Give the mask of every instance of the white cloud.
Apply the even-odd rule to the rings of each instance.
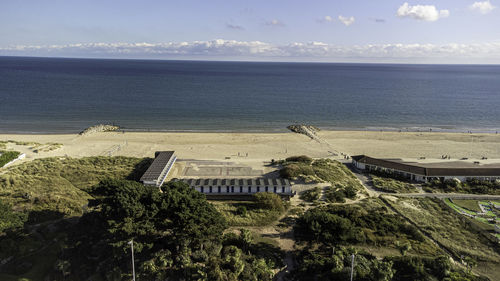
[[[349,17],[344,17],[341,15],[339,15],[338,18],[344,25],[348,26],[354,23],[355,22],[355,18],[353,16]]]
[[[478,10],[480,13],[485,14],[486,14],[490,12],[497,7],[493,6],[489,0],[486,1],[480,2],[475,2],[471,5],[468,7],[472,10]]]
[[[372,44],[347,46],[314,42],[302,43],[298,42],[282,45],[271,44],[259,41],[240,41],[219,39],[208,41],[176,42],[164,43],[90,43],[59,45],[34,45],[30,46],[22,45],[0,48],[0,55],[19,56],[83,57],[142,58],[180,59],[211,59],[222,60],[227,59],[236,60],[240,59],[249,60],[272,60],[295,61],[300,60],[315,61],[368,61],[443,62],[449,63],[458,62],[477,62],[500,63],[500,42],[477,44],[457,44],[453,43],[441,45],[427,44]]]
[[[285,24],[279,20],[278,19],[274,19],[270,21],[268,21],[267,20],[266,25],[273,26],[285,26]]]
[[[449,10],[438,10],[435,6],[431,5],[417,5],[411,6],[406,1],[403,5],[398,8],[397,13],[397,17],[407,17],[419,20],[430,21],[437,21],[438,19],[448,17],[450,13]]]
[[[328,16],[325,16],[322,18],[318,20],[318,22],[323,23],[325,23],[334,21],[334,19],[332,17],[327,15]]]

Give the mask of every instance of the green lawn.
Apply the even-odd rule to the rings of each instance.
[[[477,212],[481,212],[481,210],[478,204],[478,200],[465,200],[453,199],[453,203],[463,208],[467,209],[471,211]]]
[[[0,150],[0,168],[1,168],[6,164],[15,159],[20,155],[20,152],[16,151],[10,151]]]

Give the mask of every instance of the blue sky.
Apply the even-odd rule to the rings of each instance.
[[[231,1],[206,1],[184,0],[180,1],[138,0],[2,0],[0,4],[0,55],[16,55],[131,58],[254,60],[309,61],[352,61],[419,62],[500,63],[500,4],[500,0],[441,0],[427,1],[383,0],[307,1],[303,0]]]

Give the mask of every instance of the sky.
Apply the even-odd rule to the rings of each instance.
[[[178,59],[274,61],[363,62],[442,63],[500,63],[500,0],[417,0],[413,1],[399,0],[256,0],[252,1],[230,0],[69,0],[0,0],[0,55],[19,56]]]

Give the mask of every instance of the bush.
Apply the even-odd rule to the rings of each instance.
[[[276,194],[267,192],[258,192],[253,195],[253,197],[257,204],[260,208],[282,212],[285,210],[285,206],[280,196]]]
[[[246,217],[248,213],[247,208],[244,206],[238,206],[236,210],[236,213],[241,216]]]
[[[304,155],[300,156],[294,156],[286,158],[286,162],[298,162],[307,164],[311,164],[313,160],[312,158]]]
[[[22,227],[27,219],[27,217],[25,213],[21,213],[13,211],[10,205],[5,203],[0,200],[0,233],[4,231],[4,230]]]
[[[289,164],[280,170],[280,176],[284,178],[291,179],[296,178],[300,176],[311,176],[315,175],[313,168],[310,165],[301,163],[292,163],[294,164]]]
[[[300,194],[300,199],[301,199],[308,202],[313,202],[319,199],[320,197],[321,189],[318,187],[313,188],[315,189],[307,190],[305,191]]]
[[[345,202],[345,198],[354,199],[355,199],[357,194],[355,189],[353,187],[349,186],[336,185],[335,187],[327,187],[326,191],[325,192],[325,197],[328,202],[339,203],[343,203]]]

